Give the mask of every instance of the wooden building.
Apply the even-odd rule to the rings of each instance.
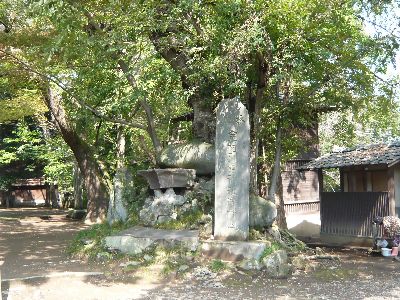
[[[297,170],[306,164],[311,162],[311,160],[290,160],[285,164],[285,169],[282,173],[283,198],[285,207],[286,214],[319,211],[320,194],[319,187],[318,171],[312,170]]]
[[[33,178],[31,179],[21,179],[16,181],[11,187],[9,191],[2,191],[0,194],[0,202],[2,206],[12,207],[31,206],[43,206],[47,205],[50,206],[52,202],[51,199],[57,199],[57,186],[52,186],[45,182],[44,179],[38,178]]]
[[[320,239],[320,230],[321,226],[320,215],[320,184],[317,170],[297,169],[311,162],[312,160],[298,159],[296,160],[291,160],[286,163],[285,168],[281,175],[282,177],[282,193],[288,229],[299,238],[307,242],[312,242]]]
[[[296,158],[286,162],[285,167],[281,174],[282,180],[282,193],[288,229],[302,239],[309,242],[315,239],[319,239],[320,233],[320,190],[318,174],[318,170],[298,169],[309,163],[320,155],[319,149],[318,126],[318,122],[315,121],[305,126],[298,124],[295,128],[297,134],[303,142],[303,150],[298,154]],[[313,119],[317,120],[316,114]]]
[[[372,220],[375,215],[386,216],[386,215],[399,216],[400,210],[400,143],[391,143],[389,144],[376,144],[348,149],[326,155],[318,158],[297,168],[300,172],[307,171],[315,171],[318,175],[319,197],[320,201],[321,239],[331,243],[346,244],[352,243],[357,244],[369,243],[373,234],[372,227]],[[323,192],[323,174],[322,169],[338,168],[340,172],[340,192]]]

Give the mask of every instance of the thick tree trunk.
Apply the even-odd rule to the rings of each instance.
[[[251,87],[248,87],[248,105],[250,117],[251,132],[250,133],[251,142],[250,149],[250,191],[254,194],[259,195],[258,183],[258,165],[259,143],[259,135],[261,111],[264,104],[263,101],[265,101],[264,94],[267,82],[268,67],[264,58],[261,54],[258,53],[255,59],[255,63],[257,70],[257,86],[254,97],[252,96]]]
[[[57,125],[64,140],[72,150],[79,167],[82,173],[84,186],[88,197],[86,223],[97,223],[105,221],[109,196],[107,185],[98,163],[94,158],[93,153],[87,143],[81,139],[69,122],[68,118],[60,100],[57,95],[54,94],[48,84],[43,91],[46,104],[54,117]]]
[[[109,194],[107,186],[103,179],[102,173],[98,165],[95,160],[91,157],[90,153],[78,153],[79,151],[75,155],[77,160],[84,178],[84,184],[88,199],[87,210],[86,223],[100,223],[106,220],[106,217],[108,205]]]
[[[258,195],[257,181],[258,173],[257,163],[258,151],[258,137],[255,130],[256,117],[255,106],[256,99],[252,95],[251,89],[252,88],[248,87],[249,91],[248,92],[247,105],[249,113],[250,119],[250,156],[249,154],[250,160],[250,176],[249,189],[252,194]]]
[[[176,28],[169,28],[164,32],[156,31],[151,34],[150,38],[156,50],[165,60],[180,76],[183,89],[188,90],[194,89],[195,91],[188,101],[189,106],[193,109],[193,118],[192,129],[194,138],[205,142],[214,143],[215,137],[215,116],[213,112],[213,107],[207,103],[206,99],[212,99],[213,90],[211,89],[204,94],[205,89],[200,82],[201,80],[194,83],[188,80],[190,70],[189,65],[190,56],[189,58],[186,53],[180,51],[179,39],[173,38],[176,33]],[[203,78],[203,82],[207,82],[207,78]],[[167,39],[169,39],[169,43],[165,43]]]
[[[255,103],[255,109],[252,115],[251,139],[250,152],[250,187],[249,185],[250,192],[256,195],[259,195],[258,182],[258,164],[259,142],[259,138],[258,134],[259,126],[259,111]]]
[[[192,124],[193,134],[196,139],[213,144],[215,139],[216,120],[212,108],[205,103],[204,104],[204,100],[199,97],[192,97],[190,103],[193,110],[193,120]]]
[[[77,162],[75,162],[74,169],[74,209],[78,210],[82,210],[83,208],[83,199],[82,195],[83,181],[82,175],[81,173]]]

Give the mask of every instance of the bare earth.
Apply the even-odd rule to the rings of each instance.
[[[146,272],[138,272],[121,276],[118,267],[111,268],[102,264],[90,264],[68,257],[64,250],[75,233],[86,226],[81,222],[71,221],[64,218],[65,212],[45,209],[0,209],[0,267],[2,279],[2,300],[29,299],[122,299],[275,299],[400,299],[400,263],[389,258],[369,256],[366,252],[350,250],[332,251],[342,259],[340,263],[327,261],[322,269],[308,272],[298,271],[288,279],[270,279],[262,272],[245,272],[232,271],[210,279],[200,279],[192,275],[192,270],[179,278],[160,280],[151,269]],[[209,282],[218,282],[220,287],[212,287]]]

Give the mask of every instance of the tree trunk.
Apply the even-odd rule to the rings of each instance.
[[[213,112],[211,107],[204,103],[204,100],[197,96],[191,98],[190,104],[193,109],[193,119],[192,126],[193,134],[195,138],[201,141],[206,142],[213,144],[215,140],[216,121],[215,116]]]
[[[58,197],[58,192],[54,183],[51,183],[50,186],[50,193],[49,191],[50,197],[51,207],[54,208],[59,208]]]
[[[105,221],[109,196],[107,185],[100,167],[98,163],[95,159],[92,151],[89,146],[78,134],[69,121],[63,106],[58,96],[53,92],[48,84],[43,89],[45,101],[49,109],[53,116],[63,138],[73,152],[84,179],[83,182],[88,198],[86,222],[89,223],[99,223]]]
[[[251,127],[250,136],[251,140],[250,151],[250,192],[256,195],[259,195],[258,182],[258,165],[259,143],[260,116],[263,105],[264,100],[264,94],[267,82],[268,68],[267,64],[263,56],[259,52],[255,59],[255,65],[257,69],[257,87],[255,93],[255,97],[252,96],[251,88],[249,85],[248,98],[248,105],[250,117],[250,123]]]
[[[82,198],[83,179],[77,162],[75,162],[74,167],[74,209],[78,210],[82,210],[83,208],[83,196]]]
[[[180,76],[183,89],[192,91],[193,87],[195,91],[188,101],[189,106],[193,109],[193,116],[192,129],[194,138],[205,142],[214,143],[215,137],[215,131],[216,121],[211,104],[207,103],[207,99],[212,99],[213,90],[202,86],[201,81],[207,82],[207,78],[201,79],[194,83],[188,79],[190,70],[189,65],[190,58],[187,54],[180,50],[179,39],[174,38],[174,36],[178,30],[172,27],[163,32],[159,31],[155,31],[150,35],[150,39],[154,45],[155,49],[176,72]],[[169,38],[170,43],[166,45],[165,40]]]
[[[268,195],[268,199],[275,203],[277,203],[275,199],[280,172],[281,164],[280,164],[282,152],[282,133],[281,122],[282,121],[278,120],[276,135],[276,140],[275,147],[276,145],[275,154],[275,158],[273,170],[270,182],[271,182],[269,191]]]
[[[257,104],[252,116],[252,125],[251,134],[250,157],[250,187],[249,185],[250,192],[256,195],[259,195],[258,182],[258,164],[259,142],[259,138],[258,134],[259,126],[259,115],[260,111],[257,108]]]
[[[276,217],[277,225],[278,225],[280,229],[287,229],[287,227],[286,216],[284,207],[283,194],[282,178],[279,174],[278,183],[278,191],[277,196],[278,200],[276,204],[277,208],[277,219]]]
[[[257,182],[258,172],[257,164],[258,150],[258,137],[255,130],[257,117],[256,116],[255,106],[256,99],[252,95],[251,90],[247,93],[249,93],[247,101],[249,114],[250,128],[250,156],[249,154],[250,160],[250,175],[249,190],[251,194],[259,195],[257,186],[258,186]]]

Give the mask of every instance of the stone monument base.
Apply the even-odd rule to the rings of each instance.
[[[186,248],[191,251],[196,251],[199,244],[199,237],[198,239],[199,232],[196,230],[171,230],[157,229],[146,227],[135,226],[111,236],[106,237],[105,240],[106,247],[119,250],[123,253],[132,254],[139,254],[146,250],[158,245],[168,248],[179,246]]]
[[[194,185],[194,180],[196,176],[196,172],[194,169],[168,168],[170,169],[160,169],[138,170],[137,174],[144,177],[147,181],[151,189],[155,190],[165,188],[184,187],[188,188]]]
[[[251,260],[251,259],[258,260],[260,259],[262,254],[266,248],[272,245],[267,241],[260,242],[256,241],[249,242],[239,241],[230,241],[210,240],[202,241],[201,246],[201,250],[202,254],[206,256],[228,261],[239,261],[244,259]]]

